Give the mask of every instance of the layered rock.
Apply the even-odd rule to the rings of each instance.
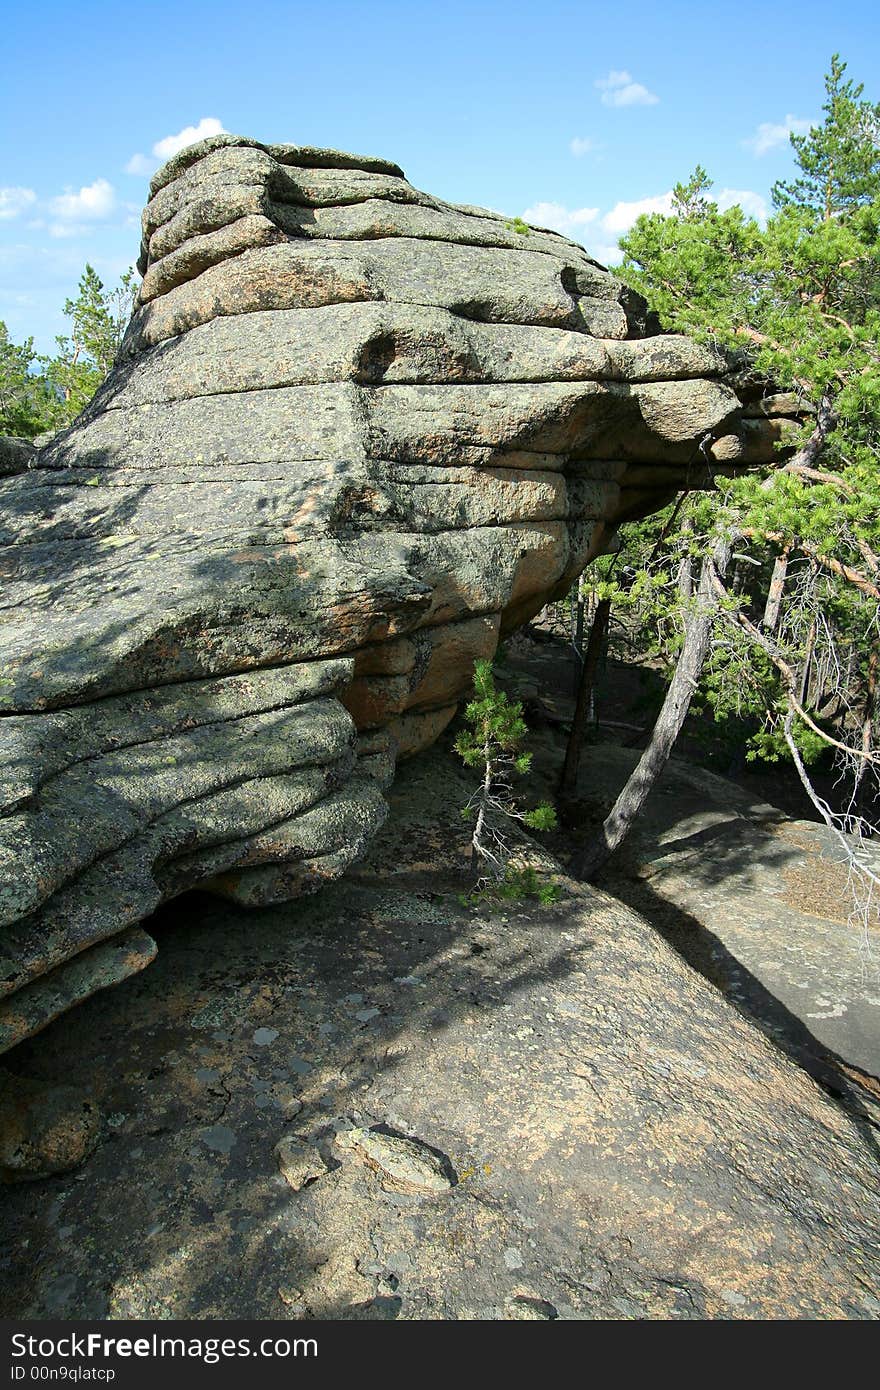
[[[114,371],[78,422],[37,453],[11,445],[2,454],[3,575],[0,866],[1,1048],[9,1047],[86,994],[147,964],[153,948],[137,924],[162,901],[196,885],[246,904],[284,901],[343,873],[381,822],[396,760],[436,739],[468,686],[475,658],[493,655],[500,634],[527,620],[611,544],[619,522],[660,506],[677,490],[768,458],[793,421],[773,407],[744,411],[718,355],[679,336],[646,335],[643,306],[581,248],[549,230],[517,228],[484,209],[453,206],[413,189],[395,164],[220,135],[183,151],[155,176],[143,221],[141,298]]]

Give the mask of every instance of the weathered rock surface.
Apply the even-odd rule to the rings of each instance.
[[[10,1182],[60,1173],[77,1166],[92,1152],[100,1136],[100,1115],[96,1103],[77,1088],[63,1084],[48,1086],[4,1072],[0,1074],[0,1181]]]
[[[777,408],[746,420],[717,355],[680,337],[642,337],[643,307],[581,248],[541,228],[522,234],[495,213],[444,203],[413,188],[393,163],[221,135],[185,150],[156,175],[143,221],[141,300],[114,371],[80,420],[37,452],[7,442],[0,453],[3,605],[0,701],[3,777],[0,828],[0,994],[29,990],[28,1005],[3,1014],[0,1047],[8,1047],[108,979],[106,962],[86,954],[138,923],[161,902],[196,884],[248,905],[287,900],[338,876],[360,855],[382,819],[395,761],[435,740],[467,686],[474,658],[493,654],[499,634],[526,620],[612,542],[615,525],[663,503],[676,490],[768,456],[788,420]],[[143,943],[117,958],[132,972],[151,958]]]
[[[0,436],[0,475],[8,475],[20,472],[27,468],[33,459],[36,451],[35,446],[31,441],[22,438],[9,436]]]
[[[467,867],[467,837],[458,813],[473,781],[442,742],[401,767],[388,820],[359,865],[318,897],[249,912],[198,894],[169,903],[153,921],[161,949],[153,967],[60,1019],[24,1052],[43,1081],[91,1082],[107,1121],[107,1138],[80,1174],[11,1187],[4,1195],[0,1315],[19,1318],[545,1318],[876,1319],[880,1311],[880,1204],[875,1128],[826,1093],[685,962],[642,918],[603,893],[559,879],[564,895],[552,908],[463,909],[459,898]],[[420,1160],[445,1154],[457,1180],[432,1190],[388,1178],[388,1147],[368,1157],[345,1147],[355,1126],[361,1145],[407,1136]],[[292,1132],[315,1177],[295,1190],[279,1170],[276,1144]],[[291,1125],[289,1097],[287,1087],[303,1105]],[[114,1040],[126,1038],[122,1065]]]

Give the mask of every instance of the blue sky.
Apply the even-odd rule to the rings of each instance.
[[[109,285],[137,256],[140,212],[156,150],[179,148],[188,130],[223,129],[265,140],[322,145],[385,156],[401,164],[412,182],[434,194],[556,226],[606,261],[638,208],[662,207],[671,187],[701,161],[715,181],[715,194],[759,212],[774,180],[792,169],[786,129],[821,116],[822,77],[835,50],[872,99],[880,98],[880,26],[869,0],[724,5],[634,0],[620,6],[550,0],[528,6],[494,0],[309,4],[188,0],[134,5],[45,1],[39,6],[8,6],[4,16],[0,124],[0,315],[17,341],[33,333],[38,349],[48,352],[66,325],[62,309],[88,259]]]

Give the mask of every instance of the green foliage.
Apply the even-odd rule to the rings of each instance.
[[[521,746],[528,732],[520,703],[511,701],[505,692],[496,687],[492,664],[487,660],[477,660],[474,669],[474,699],[468,702],[464,712],[465,727],[457,736],[454,747],[466,766],[482,769],[481,784],[462,811],[463,818],[474,821],[472,840],[475,864],[484,865],[494,887],[518,882],[508,878],[512,848],[510,834],[515,821],[536,830],[553,830],[557,824],[555,808],[545,802],[525,812],[517,806],[511,787],[512,776],[528,776],[533,756]]]
[[[71,335],[55,338],[58,349],[56,357],[44,360],[46,378],[54,388],[60,402],[58,423],[70,423],[85,408],[112,367],[133,308],[137,290],[134,269],[128,269],[114,290],[108,292],[92,266],[87,264],[79,283],[77,298],[65,301],[64,312],[71,321]]]
[[[531,228],[520,217],[516,217],[508,220],[505,224],[509,229],[523,236],[529,236]]]
[[[880,144],[880,105],[863,100],[863,86],[844,79],[846,65],[835,53],[825,80],[826,98],[823,108],[826,114],[821,126],[812,128],[806,135],[791,135],[791,144],[796,154],[801,176],[791,183],[777,182],[772,194],[775,207],[796,206],[821,211],[826,220],[850,213],[876,199],[878,155]]]
[[[38,360],[33,349],[33,339],[28,339],[19,346],[10,341],[6,324],[0,321],[0,434],[31,438],[52,427],[57,400],[44,376],[33,369]]]
[[[555,880],[542,878],[534,868],[528,866],[521,868],[508,865],[502,878],[498,880],[484,880],[472,893],[460,896],[463,905],[476,907],[486,904],[498,904],[535,899],[543,906],[550,906],[561,899],[561,887]]]
[[[647,298],[666,326],[738,350],[756,375],[798,391],[815,405],[827,398],[835,418],[830,447],[839,460],[846,455],[850,465],[870,460],[876,480],[876,445],[880,415],[880,107],[862,99],[862,88],[842,79],[846,67],[835,54],[826,82],[825,122],[805,135],[791,138],[802,176],[790,184],[778,183],[773,192],[775,210],[763,230],[737,206],[721,213],[707,195],[712,183],[699,166],[687,184],[676,187],[672,216],[642,216],[621,243],[624,254],[620,275]]]
[[[763,228],[736,206],[721,213],[710,195],[711,181],[702,167],[675,189],[671,216],[642,216],[623,240],[622,277],[648,299],[667,329],[687,332],[732,354],[742,380],[794,391],[805,407],[802,435],[784,442],[797,451],[791,464],[718,482],[718,492],[691,496],[668,533],[660,532],[669,519],[655,518],[624,531],[624,553],[617,564],[615,606],[627,605],[643,624],[648,648],[668,662],[674,661],[681,631],[678,580],[683,556],[703,552],[717,532],[746,537],[735,565],[738,601],[760,626],[773,561],[782,553],[791,555],[778,643],[808,691],[817,664],[849,672],[850,687],[837,701],[844,719],[865,695],[864,664],[867,633],[877,630],[878,605],[870,593],[880,541],[880,107],[864,99],[863,88],[846,79],[846,66],[835,54],[825,81],[824,120],[805,135],[791,137],[799,176],[773,187],[773,212]],[[751,738],[750,755],[776,759],[784,745],[779,726],[780,672],[751,641],[728,625],[708,664],[700,697],[718,719],[760,721],[762,728]],[[818,736],[801,723],[793,733],[806,760],[815,756]],[[868,575],[868,587],[854,585],[833,562]]]
[[[543,803],[533,810],[523,813],[522,818],[524,823],[532,829],[547,831],[555,829],[557,825],[557,818],[555,809],[548,803]],[[521,772],[523,769],[518,768]]]
[[[711,183],[699,165],[687,184],[674,188],[672,215],[651,214],[640,217],[629,234],[620,241],[625,256],[617,273],[647,299],[667,327],[701,338],[728,342],[735,339],[741,304],[747,302],[752,289],[751,269],[761,241],[758,225],[736,205],[723,213],[704,196]]]
[[[514,752],[528,733],[522,714],[522,704],[510,702],[506,693],[496,688],[491,662],[486,659],[475,662],[473,683],[476,698],[467,704],[464,715],[468,728],[461,732],[455,742],[455,748],[467,766],[476,766],[484,763],[487,755],[491,757]],[[531,755],[519,755],[519,761],[527,760],[518,771],[527,772]]]
[[[748,761],[761,761],[773,763],[790,760],[791,755],[783,733],[784,710],[780,708],[771,715],[766,724],[751,737],[747,745],[746,757]],[[801,720],[795,720],[792,731],[795,742],[806,765],[815,764],[828,750],[828,744]]]

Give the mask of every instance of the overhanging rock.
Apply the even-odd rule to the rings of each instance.
[[[679,489],[768,458],[793,421],[743,409],[717,354],[682,337],[646,334],[643,305],[580,247],[555,234],[417,192],[393,163],[221,135],[184,150],[155,176],[143,221],[141,300],[112,373],[80,420],[38,452],[10,445],[2,453],[3,574],[0,869],[0,1049],[8,1048],[89,993],[146,965],[153,947],[136,925],[162,901],[196,885],[249,905],[288,900],[344,873],[381,821],[396,760],[436,739],[468,687],[474,659],[493,655],[500,635],[531,617],[612,542],[617,524],[661,505]]]

